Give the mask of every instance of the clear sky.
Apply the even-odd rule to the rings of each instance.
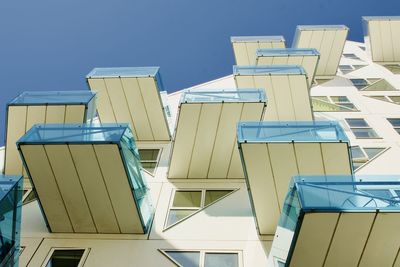
[[[5,104],[20,92],[31,90],[88,90],[84,77],[93,67],[150,66],[160,66],[165,89],[171,92],[230,74],[234,63],[232,50],[229,37],[235,35],[283,35],[290,46],[297,24],[346,24],[350,29],[349,40],[362,41],[361,15],[400,15],[400,0],[394,0],[212,0],[193,1],[189,0],[37,0],[1,0],[0,7],[0,145],[4,141]]]

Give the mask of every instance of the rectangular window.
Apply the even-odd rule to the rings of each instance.
[[[84,260],[86,258],[89,251],[88,249],[75,249],[55,248],[57,249],[52,249],[50,252],[50,256],[47,258],[46,265],[42,265],[45,267],[79,267],[83,266]]]
[[[238,267],[242,266],[241,254],[237,251],[220,251],[198,250],[160,250],[162,253],[178,266],[187,267],[212,267],[216,266],[221,267]]]
[[[313,95],[312,100],[313,111],[318,112],[351,112],[358,111],[354,104],[349,100],[347,96],[314,96]]]
[[[354,71],[359,69],[365,66],[368,66],[366,65],[339,65],[339,69],[342,73],[343,74],[347,74]]]
[[[378,78],[372,78],[364,79],[360,78],[356,78],[354,79],[349,79],[352,83],[358,90],[363,91],[396,91],[396,89],[389,83],[384,79]]]
[[[362,118],[347,118],[349,119],[345,119],[351,130],[352,131],[356,138],[365,139],[375,138],[379,138],[379,137],[372,127],[370,127],[368,123]]]
[[[152,175],[154,175],[155,170],[158,165],[160,154],[161,149],[138,149],[140,158],[140,163],[141,161],[142,168]]]
[[[360,60],[361,60],[359,57],[352,53],[343,53],[343,57],[351,59]]]
[[[399,134],[400,134],[400,118],[388,118],[387,120],[391,123],[395,131]]]

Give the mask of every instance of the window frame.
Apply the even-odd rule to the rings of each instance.
[[[397,102],[392,99],[392,97],[400,97],[400,95],[365,95],[363,96],[371,98],[375,100],[382,101],[397,105],[400,105],[400,101]],[[374,97],[382,97],[386,99],[382,100],[384,99],[378,99]]]
[[[353,53],[344,53],[342,54],[344,58],[357,60],[361,60],[362,62],[362,59],[355,54]]]
[[[386,119],[390,124],[394,130],[394,132],[395,130],[397,134],[400,135],[400,125],[398,126],[393,125],[393,123],[389,120],[394,119],[400,120],[400,117],[395,117],[397,118],[386,118]]]
[[[352,84],[358,91],[381,92],[392,92],[397,91],[392,84],[388,82],[385,78],[349,78],[349,79]],[[383,80],[392,87],[395,89],[393,90],[366,90],[370,87],[382,81]],[[356,80],[361,80],[365,81],[366,85],[363,85],[361,88],[360,86],[362,85],[358,85],[353,82]]]
[[[25,205],[35,201],[37,201],[37,192],[32,188],[28,188],[30,189],[24,189],[27,191],[23,194],[22,199],[22,205]],[[34,198],[28,201],[25,201],[31,193],[35,194]]]
[[[345,75],[357,70],[358,70],[368,65],[360,64],[342,64],[344,65],[339,65],[338,68],[343,75]]]
[[[356,172],[360,170],[377,158],[390,149],[392,147],[388,147],[370,146],[366,146],[366,147],[358,145],[353,145],[355,146],[351,146],[350,149],[350,151],[352,147],[359,147],[367,160],[364,163],[363,161],[357,162],[355,163],[362,163],[358,168],[354,169],[353,168],[353,172]],[[369,148],[376,149],[383,149],[383,150],[371,158],[368,155],[365,151],[364,148],[369,149]],[[352,156],[352,166],[355,162]]]
[[[358,112],[360,111],[354,103],[350,100],[348,96],[344,95],[320,95],[316,96],[311,96],[311,100],[317,99],[318,101],[325,102],[325,103],[335,105],[341,108],[348,109],[348,110],[328,111],[314,111],[317,112]],[[345,97],[347,100],[347,102],[338,102],[333,100],[332,97]],[[349,104],[353,105],[354,109],[352,109],[342,104]],[[319,99],[323,97],[327,99],[328,100]]]
[[[42,267],[46,267],[54,252],[54,251],[59,250],[84,250],[84,251],[77,267],[83,267],[85,263],[90,252],[91,248],[83,247],[51,247],[41,266]]]
[[[138,152],[140,159],[141,169],[151,176],[155,177],[157,172],[157,168],[158,168],[161,157],[162,151],[163,149],[159,147],[155,148],[138,148]],[[158,150],[157,160],[142,160],[140,156],[140,150]],[[154,162],[156,163],[153,173],[146,169],[142,166],[142,163],[154,163]]]
[[[382,139],[382,138],[368,122],[365,118],[355,117],[357,118],[344,118],[344,120],[351,131],[353,135],[356,139]],[[372,130],[375,134],[377,136],[371,137],[356,137],[358,136],[354,133],[353,129],[368,129]],[[352,120],[353,119],[361,119],[365,122],[367,126],[351,126],[348,120]]]

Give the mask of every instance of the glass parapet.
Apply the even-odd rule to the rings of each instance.
[[[210,102],[214,103],[214,102],[218,103],[223,102],[266,102],[266,97],[264,89],[242,89],[240,90],[230,89],[227,90],[209,91],[205,90],[201,91],[185,91],[182,95],[181,99],[181,103],[201,103]]]
[[[291,75],[306,75],[306,71],[304,69],[301,65],[269,65],[247,66],[235,66],[237,65],[233,66],[233,74],[236,75]]]
[[[285,42],[285,40],[283,36],[232,36],[231,39],[232,44],[234,42]]]
[[[87,105],[95,98],[96,94],[95,92],[87,91],[25,91],[12,100],[8,105],[57,105],[63,104],[64,105],[84,104]]]
[[[400,16],[363,16],[362,19],[364,21],[396,21],[400,20]]]
[[[257,56],[261,57],[274,56],[317,56],[321,54],[314,48],[278,48],[270,49],[264,48],[262,49],[258,49],[256,52]]]
[[[297,25],[296,29],[299,30],[315,30],[336,29],[338,30],[343,29],[348,29],[348,27],[344,25]]]
[[[23,180],[22,176],[10,176],[0,175],[0,266],[18,266],[18,261],[20,246],[21,213],[23,189]]]
[[[292,121],[284,122],[239,122],[237,130],[238,132],[238,143],[251,142],[293,142],[291,141],[300,142],[349,142],[349,141],[342,128],[338,122],[334,121]]]

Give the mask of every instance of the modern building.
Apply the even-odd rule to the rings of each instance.
[[[65,92],[42,95],[30,91],[19,96],[8,105],[8,116],[6,148],[2,150],[2,170],[7,176],[0,176],[0,261],[3,266],[55,267],[60,266],[167,266],[199,267],[364,266],[400,266],[400,17],[363,17],[365,44],[346,40],[349,29],[343,25],[303,25],[297,27],[292,48],[288,47],[283,36],[240,36],[231,38],[236,64],[231,75],[170,94],[165,93],[159,67],[96,68],[86,76],[89,90],[80,97],[72,97]]]

